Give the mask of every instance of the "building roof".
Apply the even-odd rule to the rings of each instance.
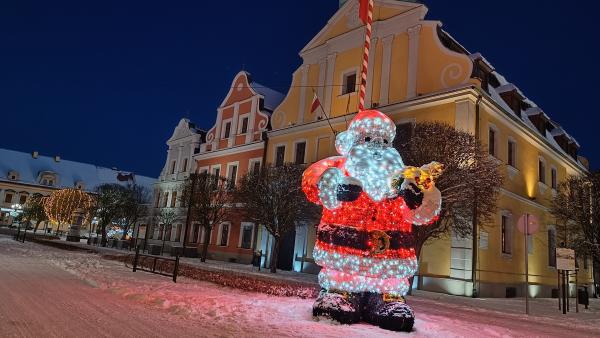
[[[145,187],[151,191],[152,186],[157,179],[135,174],[131,172],[117,170],[98,166],[91,164],[60,159],[57,161],[54,157],[42,156],[33,157],[31,153],[27,153],[0,148],[0,181],[8,181],[25,184],[42,185],[39,180],[40,174],[45,172],[57,175],[57,181],[54,187],[63,188],[74,188],[81,181],[86,191],[92,191],[96,186],[107,183],[115,183],[125,185],[129,183],[135,183]],[[16,171],[18,174],[18,180],[11,180],[8,175],[10,171]]]
[[[272,111],[284,100],[285,96],[284,94],[253,81],[249,82],[253,90],[264,97],[264,107],[268,110]]]

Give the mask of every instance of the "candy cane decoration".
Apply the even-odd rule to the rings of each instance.
[[[373,0],[360,0],[360,15],[361,19],[366,25],[366,29],[364,46],[363,61],[361,75],[361,79],[359,97],[359,106],[358,108],[360,112],[365,109],[364,103],[366,94],[366,89],[370,47],[372,28],[373,4]]]

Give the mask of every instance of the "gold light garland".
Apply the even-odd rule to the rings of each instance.
[[[84,216],[84,224],[88,222],[91,218],[91,215],[89,211],[93,205],[94,199],[89,194],[77,189],[64,189],[53,192],[50,196],[44,198],[43,205],[46,213],[50,221],[55,224],[69,224],[72,220],[73,214],[82,209]]]

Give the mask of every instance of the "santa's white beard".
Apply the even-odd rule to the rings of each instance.
[[[378,147],[368,143],[364,143],[353,147],[347,156],[345,167],[350,176],[360,181],[363,190],[369,197],[375,201],[380,201],[387,197],[395,196],[396,192],[392,185],[392,180],[394,176],[399,174],[404,166],[400,155],[395,148],[389,147]]]

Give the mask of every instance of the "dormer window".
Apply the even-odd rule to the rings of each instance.
[[[41,172],[39,175],[38,182],[40,182],[40,184],[50,186],[54,186],[58,184],[58,177],[54,172],[46,171],[45,172]]]
[[[19,180],[19,176],[20,177],[18,172],[14,170],[12,170],[8,172],[8,179],[13,180]]]

